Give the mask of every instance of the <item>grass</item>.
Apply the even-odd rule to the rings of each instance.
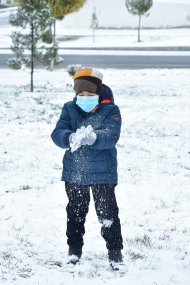
[[[69,35],[70,36],[65,36],[57,37],[57,39],[59,42],[63,42],[68,41],[78,40],[81,36]]]

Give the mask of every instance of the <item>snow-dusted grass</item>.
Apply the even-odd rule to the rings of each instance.
[[[152,47],[152,48],[161,46],[166,47],[170,47],[177,46],[181,47],[190,46],[189,28],[158,29],[141,29],[141,41],[139,44],[137,41],[137,29],[98,29],[95,33],[95,39],[94,43],[93,41],[92,29],[78,28],[64,28],[64,20],[62,21],[57,21],[57,29],[56,27],[57,38],[59,42],[59,47],[64,48],[111,48],[118,47],[123,48],[130,47],[128,48],[138,47]],[[10,36],[12,32],[17,28],[9,24],[9,11],[2,13],[0,13],[0,33],[1,37],[0,46],[1,49],[6,48],[10,48],[12,44]]]
[[[92,203],[87,217],[84,252],[81,262],[74,270],[65,263],[67,249],[65,233],[66,229],[66,210],[67,198],[64,191],[64,184],[60,181],[63,150],[56,147],[50,139],[50,135],[59,116],[62,105],[67,101],[73,98],[72,81],[68,74],[63,70],[53,72],[37,70],[35,74],[35,93],[29,93],[29,72],[0,69],[0,115],[1,125],[0,148],[0,226],[1,230],[0,241],[0,284],[35,285],[101,284],[140,285],[189,285],[190,275],[190,228],[189,223],[190,209],[189,204],[190,194],[189,190],[190,178],[190,115],[190,97],[189,70],[102,70],[105,76],[104,82],[113,88],[116,103],[120,106],[123,119],[121,138],[118,144],[119,182],[116,193],[120,210],[120,216],[124,241],[124,259],[128,267],[128,273],[122,274],[110,272],[104,240],[100,237],[100,226]]]
[[[143,47],[166,46],[170,47],[175,46],[190,46],[189,29],[185,28],[177,29],[141,29],[141,41],[139,44],[137,41],[137,30],[133,29],[100,29],[96,31],[95,36],[95,42],[93,42],[92,33],[91,29],[61,29],[61,23],[57,23],[60,25],[60,29],[57,29],[61,40],[61,34],[70,35],[81,36],[75,40],[65,41],[61,41],[59,46],[62,47],[92,47],[124,47]]]
[[[190,45],[189,28],[183,28],[147,29],[143,29],[143,23],[142,21],[141,37],[141,41],[139,44],[137,41],[137,29],[101,29],[96,30],[95,35],[95,43],[93,40],[93,36],[92,29],[88,28],[80,28],[80,23],[77,24],[77,22],[73,15],[70,15],[62,20],[56,22],[56,31],[57,37],[59,41],[59,46],[63,48],[98,48],[111,48],[118,47],[122,48],[145,47],[152,47],[152,48],[161,46],[166,47],[171,47],[175,46],[184,47],[189,47]],[[10,11],[15,10],[15,8],[10,9],[2,9],[0,12],[0,36],[1,34],[0,48],[10,48],[12,43],[10,36],[13,31],[17,28],[9,24],[9,19]],[[85,17],[85,23],[89,22],[89,11],[86,10],[86,14],[81,15],[80,21],[83,21]],[[174,18],[177,16],[170,11],[167,13],[170,14],[169,18],[178,25],[180,21],[179,22]],[[70,20],[69,20],[74,28],[67,28],[68,23],[67,19],[71,16]],[[121,11],[120,7],[116,14],[119,15]],[[179,5],[179,18],[184,16],[180,15],[180,9],[181,9]],[[163,12],[160,10],[158,10],[158,13]],[[122,13],[121,18],[125,17]],[[116,21],[113,17],[112,22]],[[89,3],[90,6],[95,4]],[[88,26],[90,28],[90,21]],[[120,6],[118,2],[118,7]],[[127,18],[127,12],[126,15]]]
[[[153,47],[151,48],[162,46],[168,47],[179,46],[181,47],[186,46],[190,46],[189,29],[185,28],[175,29],[146,29],[141,31],[141,41],[139,44],[137,41],[137,30],[124,29],[119,30],[109,29],[100,29],[96,31],[95,36],[95,42],[93,42],[92,31],[89,29],[66,29],[61,27],[61,23],[58,22],[58,28],[57,35],[59,43],[59,47],[64,48],[107,48],[107,47],[111,48],[118,47],[122,48],[131,47]],[[11,41],[10,34],[15,28],[8,25],[5,27],[0,27],[1,39],[0,48],[11,47]],[[70,37],[70,40],[67,38]]]

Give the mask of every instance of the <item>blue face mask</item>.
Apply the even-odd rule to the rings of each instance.
[[[99,96],[98,95],[88,96],[79,96],[78,94],[77,98],[76,103],[83,111],[88,112],[92,111],[99,103],[98,100],[99,100]]]

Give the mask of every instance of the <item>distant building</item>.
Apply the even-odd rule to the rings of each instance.
[[[136,28],[138,25],[138,17],[133,15],[129,14],[125,5],[125,0],[87,0],[83,8],[79,11],[73,14],[68,15],[64,18],[63,23],[64,28],[70,27],[89,28],[91,22],[92,12],[96,6],[97,15],[99,23],[99,27],[108,28]],[[149,17],[142,17],[142,27],[147,28],[164,28],[179,27],[190,26],[190,21],[187,20],[187,16],[190,15],[190,3],[183,1],[179,1],[175,0],[173,3],[169,0],[170,1],[164,0],[166,1],[154,1],[153,7],[151,8]]]
[[[11,6],[19,4],[18,3],[18,1],[16,0],[0,0],[0,5],[8,5],[6,6],[10,5]]]

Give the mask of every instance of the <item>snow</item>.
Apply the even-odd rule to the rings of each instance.
[[[103,226],[108,228],[111,227],[111,226],[113,222],[112,220],[105,220],[107,219],[103,220],[102,225],[103,223]]]
[[[72,40],[72,38],[68,41],[62,41],[59,45],[60,47],[69,48],[73,47],[77,48],[84,47],[111,47],[109,48],[120,47],[124,48],[127,47],[144,47],[165,46],[190,46],[189,29],[155,29],[141,30],[141,41],[139,44],[137,41],[137,31],[133,30],[123,29],[119,30],[110,29],[106,30],[100,29],[95,32],[95,42],[93,42],[92,31],[87,29],[71,29],[61,30],[61,22],[58,27],[58,33],[57,31],[58,38],[65,35],[69,36],[80,36]]]
[[[89,125],[86,127],[82,126],[81,128],[77,129],[76,133],[74,134],[72,134],[72,138],[70,139],[69,137],[70,142],[71,152],[73,152],[80,148],[83,145],[90,145],[94,143],[97,137],[91,125]]]
[[[190,229],[189,222],[190,210],[189,206],[190,162],[190,150],[189,146],[190,134],[190,96],[189,69],[116,70],[112,69],[100,70],[104,75],[104,82],[113,89],[115,100],[121,110],[123,123],[121,137],[117,145],[118,159],[119,183],[116,190],[124,243],[123,253],[128,272],[124,274],[112,272],[109,267],[105,243],[100,234],[101,226],[96,216],[92,199],[86,223],[85,244],[81,262],[73,268],[65,263],[67,252],[66,235],[66,211],[67,199],[64,189],[64,183],[59,181],[61,176],[63,150],[55,146],[49,137],[59,116],[63,104],[74,96],[71,78],[63,68],[52,72],[39,69],[35,71],[35,93],[29,93],[30,76],[27,70],[14,71],[7,69],[0,69],[0,115],[1,125],[0,148],[0,225],[1,229],[0,244],[0,284],[29,285],[54,285],[91,284],[150,285],[154,284],[169,285],[189,285],[190,275]]]
[[[57,30],[57,34],[59,41],[59,47],[68,49],[69,48],[112,48],[119,47],[124,49],[128,47],[130,48],[141,47],[167,47],[180,46],[178,47],[190,46],[189,29],[157,29],[141,30],[141,41],[139,44],[137,41],[137,30],[109,30],[97,30],[95,34],[95,42],[93,42],[92,31],[88,29],[67,29],[63,30],[60,25]],[[0,27],[1,38],[0,47],[2,49],[11,47],[11,40],[9,36],[15,28],[7,26],[5,27]],[[69,37],[69,40],[63,40],[63,37]]]
[[[171,47],[175,46],[184,47],[190,47],[190,42],[189,29],[185,28],[161,29],[141,29],[141,41],[139,44],[137,41],[137,30],[133,29],[98,29],[95,33],[95,42],[93,42],[93,34],[91,29],[87,28],[79,28],[77,24],[74,28],[64,28],[64,21],[57,21],[56,27],[56,31],[59,42],[59,47],[68,49],[69,48],[113,48],[113,49],[117,47],[125,49],[125,48],[146,47]],[[10,48],[12,43],[10,36],[12,32],[17,29],[8,23],[8,12],[3,12],[5,13],[0,13],[0,33],[1,35],[0,52],[5,52],[1,50],[6,48]],[[11,51],[6,50],[7,53]]]
[[[79,49],[75,49],[71,50],[69,49],[65,49],[63,50],[59,50],[59,54],[60,56],[69,55],[97,55],[98,52],[98,55],[110,55],[117,56],[115,55],[122,56],[166,56],[170,57],[171,56],[190,56],[190,51],[174,51],[168,50],[162,51],[146,50],[148,51],[142,50],[137,50],[139,51],[131,50],[102,50],[84,49],[85,50]],[[1,51],[0,49],[0,54],[15,54],[11,51],[7,51],[9,50],[2,49]],[[25,54],[30,54],[30,51],[26,51]]]

